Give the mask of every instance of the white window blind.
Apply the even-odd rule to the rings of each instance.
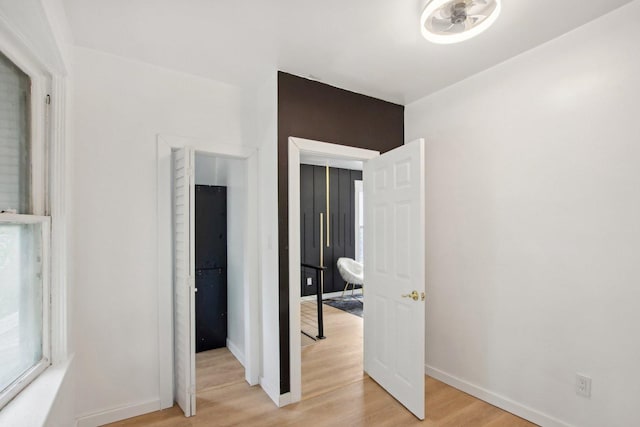
[[[31,213],[31,190],[30,169],[29,118],[30,78],[10,61],[7,57],[0,53],[0,211],[12,209],[24,214]]]

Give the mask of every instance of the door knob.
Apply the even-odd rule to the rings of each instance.
[[[418,301],[419,297],[419,296],[418,292],[414,290],[412,293],[408,294],[405,294],[401,296],[404,298],[410,298],[414,300],[414,301]]]

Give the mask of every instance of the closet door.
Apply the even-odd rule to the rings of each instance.
[[[175,381],[175,399],[187,418],[195,414],[195,269],[195,187],[193,174],[194,152],[191,148],[183,148],[175,151],[173,155],[174,181],[173,204],[174,279],[174,359]]]

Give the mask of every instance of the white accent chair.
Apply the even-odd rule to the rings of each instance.
[[[337,260],[337,267],[342,278],[345,280],[346,284],[341,297],[343,297],[350,283],[352,286],[352,296],[354,293],[355,285],[361,285],[364,294],[363,267],[364,265],[350,258],[342,257]]]

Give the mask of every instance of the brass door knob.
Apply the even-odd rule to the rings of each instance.
[[[400,295],[404,298],[410,298],[414,300],[414,301],[418,301],[419,297],[419,296],[418,292],[414,290],[414,291],[409,294]]]

